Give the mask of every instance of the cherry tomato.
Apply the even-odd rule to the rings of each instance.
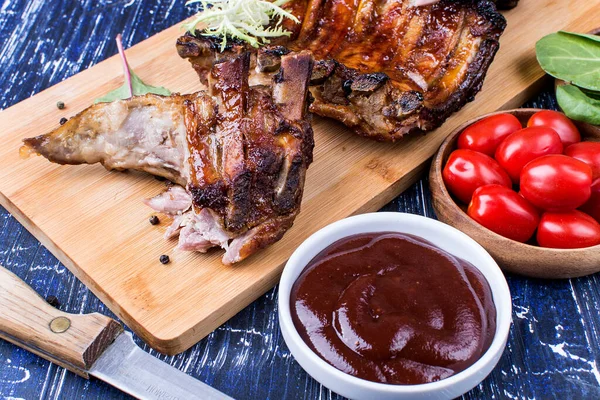
[[[519,182],[521,171],[527,163],[541,156],[551,154],[561,154],[563,151],[563,145],[558,135],[552,129],[544,127],[533,127],[520,130],[508,136],[498,147],[495,154],[496,159],[500,165],[508,174],[515,183]]]
[[[494,159],[484,154],[470,150],[460,149],[452,152],[442,172],[443,178],[446,185],[450,192],[467,205],[470,201],[473,193],[478,187],[489,184],[499,184],[507,187],[511,187],[511,180]]]
[[[580,210],[590,215],[600,223],[600,177],[592,183],[591,190],[591,197],[584,205],[580,207]]]
[[[581,136],[575,124],[567,117],[562,113],[550,110],[546,110],[535,113],[530,119],[527,124],[528,127],[539,126],[547,127],[553,129],[559,135],[564,146],[565,147],[581,141]]]
[[[590,166],[579,160],[563,155],[548,155],[533,160],[524,167],[521,176],[521,184],[520,188],[522,195],[534,205],[548,211],[564,211],[577,208],[585,203],[591,196],[592,171]]]
[[[579,142],[581,143],[576,143],[566,148],[564,154],[582,161],[589,165],[592,169],[593,174],[593,178],[595,179],[600,177],[600,142]]]
[[[457,145],[459,149],[468,149],[486,154],[493,157],[498,146],[508,135],[522,129],[520,121],[513,114],[498,114],[483,119],[467,127],[460,135],[458,139]]]
[[[468,207],[467,214],[476,221],[485,227],[498,234],[513,240],[521,242],[525,242],[532,237],[539,223],[539,211],[525,199],[514,191],[506,187],[499,185],[487,185],[479,188],[474,192],[471,202]]]
[[[600,224],[587,214],[576,210],[558,213],[547,212],[543,214],[538,227],[537,238],[538,244],[543,247],[568,249],[594,246],[600,244]]]

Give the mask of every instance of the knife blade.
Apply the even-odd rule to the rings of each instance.
[[[194,399],[211,400],[232,399],[230,397],[204,383],[199,381],[145,352],[134,343],[131,333],[123,331],[123,327],[116,321],[106,316],[96,313],[82,315],[65,313],[51,306],[29,286],[13,273],[0,266],[0,337],[55,363],[85,378],[96,377],[137,398],[156,400],[181,400]]]

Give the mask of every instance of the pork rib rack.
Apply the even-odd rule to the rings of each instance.
[[[93,105],[48,134],[24,140],[25,147],[57,163],[66,164],[101,163],[109,170],[136,169],[167,178],[177,184],[164,193],[146,202],[156,210],[174,215],[174,223],[167,231],[167,236],[179,236],[179,247],[184,250],[205,252],[211,247],[220,246],[226,249],[223,264],[235,263],[279,239],[292,224],[300,209],[306,169],[312,160],[313,136],[307,113],[308,84],[313,63],[309,51],[282,56],[281,65],[272,85],[249,87],[248,80],[250,56],[247,52],[214,66],[209,73],[210,91],[164,97],[152,94],[114,102]]]
[[[311,79],[311,91],[315,99],[310,108],[313,113],[339,120],[360,134],[380,141],[394,141],[414,131],[429,131],[439,126],[453,113],[472,100],[481,87],[488,68],[496,53],[506,22],[492,0],[444,0],[432,5],[416,7],[413,0],[293,0],[284,5],[302,22],[298,25],[286,19],[286,27],[293,34],[258,50],[254,61],[260,73],[268,73],[279,66],[280,56],[290,51],[310,50],[317,61]],[[204,83],[213,63],[249,50],[248,45],[230,40],[227,49],[220,53],[220,39],[189,33],[177,39],[177,48],[180,56],[189,59]]]

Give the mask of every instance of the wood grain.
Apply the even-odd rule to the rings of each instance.
[[[499,365],[483,383],[462,398],[468,400],[513,398],[574,399],[600,398],[598,363],[600,359],[600,287],[599,274],[572,280],[535,280],[507,274],[513,300],[513,325],[508,345]],[[0,108],[5,108],[34,94],[115,53],[114,36],[122,31],[125,43],[136,43],[179,21],[191,13],[179,0],[57,0],[50,2],[32,2],[28,0],[0,0],[0,74],[5,89],[0,96]],[[270,290],[187,351],[174,356],[163,356],[134,336],[136,343],[148,352],[237,399],[342,400],[341,396],[332,393],[305,373],[290,354],[278,329],[275,291]],[[60,310],[75,313],[99,312],[118,319],[103,303],[12,216],[0,205],[0,262],[35,288],[43,296],[56,295],[61,303]],[[99,380],[86,380],[8,342],[0,339],[0,394],[17,399],[130,399],[125,394]],[[427,180],[423,178],[383,208],[388,211],[407,212],[434,217]],[[541,95],[527,101],[530,107],[557,108],[549,80]],[[44,39],[43,44],[23,39],[25,33]],[[29,63],[32,53],[39,62]]]
[[[426,136],[416,136],[396,145],[373,143],[350,134],[336,122],[319,119],[315,121],[316,145],[315,162],[308,171],[303,210],[293,227],[279,243],[237,266],[225,267],[219,263],[220,253],[213,252],[207,255],[181,253],[172,250],[174,243],[161,240],[162,230],[150,226],[146,221],[151,211],[141,204],[141,199],[158,193],[163,189],[154,179],[137,174],[106,173],[100,166],[72,167],[51,165],[39,158],[20,160],[17,152],[21,138],[45,132],[56,126],[59,116],[54,105],[60,98],[73,114],[84,108],[95,98],[120,84],[120,65],[114,57],[91,68],[3,112],[0,116],[0,202],[32,232],[142,338],[161,351],[172,354],[186,349],[275,284],[286,259],[303,239],[324,225],[352,214],[378,209],[413,182],[446,135],[462,121],[482,113],[520,104],[539,87],[542,74],[534,58],[533,45],[542,35],[562,28],[584,30],[591,29],[600,12],[594,5],[549,0],[537,2],[525,2],[518,8],[506,13],[509,23],[500,51],[477,100],[448,121],[444,127]],[[131,48],[127,53],[133,68],[149,83],[164,85],[175,91],[190,92],[199,88],[195,74],[175,53],[173,42],[181,30],[175,26]],[[165,267],[158,262],[159,254],[171,255],[172,263]]]
[[[508,239],[489,230],[476,222],[468,216],[450,194],[443,181],[442,170],[451,153],[456,149],[456,143],[460,134],[467,127],[492,113],[467,122],[451,133],[441,146],[432,163],[429,176],[430,187],[433,198],[433,205],[439,220],[457,228],[475,240],[491,254],[503,270],[530,277],[553,279],[559,279],[579,277],[595,273],[600,271],[600,245],[587,248],[575,249],[551,249],[527,244]],[[600,127],[574,121],[577,125],[582,137],[587,140],[600,141]],[[525,127],[530,117],[539,109],[517,109],[504,111],[516,116]]]
[[[90,377],[87,371],[103,352],[123,330],[120,324],[110,318],[98,313],[83,315],[68,314],[58,310],[50,305],[30,287],[13,273],[0,266],[0,337],[11,342],[86,378]]]

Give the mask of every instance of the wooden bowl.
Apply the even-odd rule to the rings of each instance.
[[[481,119],[495,114],[508,113],[515,115],[524,126],[533,113],[541,110],[537,109],[517,109],[488,114],[467,122],[451,133],[443,143],[434,158],[431,166],[429,178],[434,208],[440,221],[444,222],[464,232],[485,248],[494,258],[503,270],[525,276],[541,278],[568,278],[584,276],[600,271],[600,245],[592,247],[577,249],[550,249],[522,243],[501,236],[489,230],[471,219],[448,192],[442,178],[442,170],[451,152],[456,149],[456,144],[459,134],[467,127]],[[600,141],[600,128],[589,124],[573,121],[581,132],[583,138],[589,140]]]

